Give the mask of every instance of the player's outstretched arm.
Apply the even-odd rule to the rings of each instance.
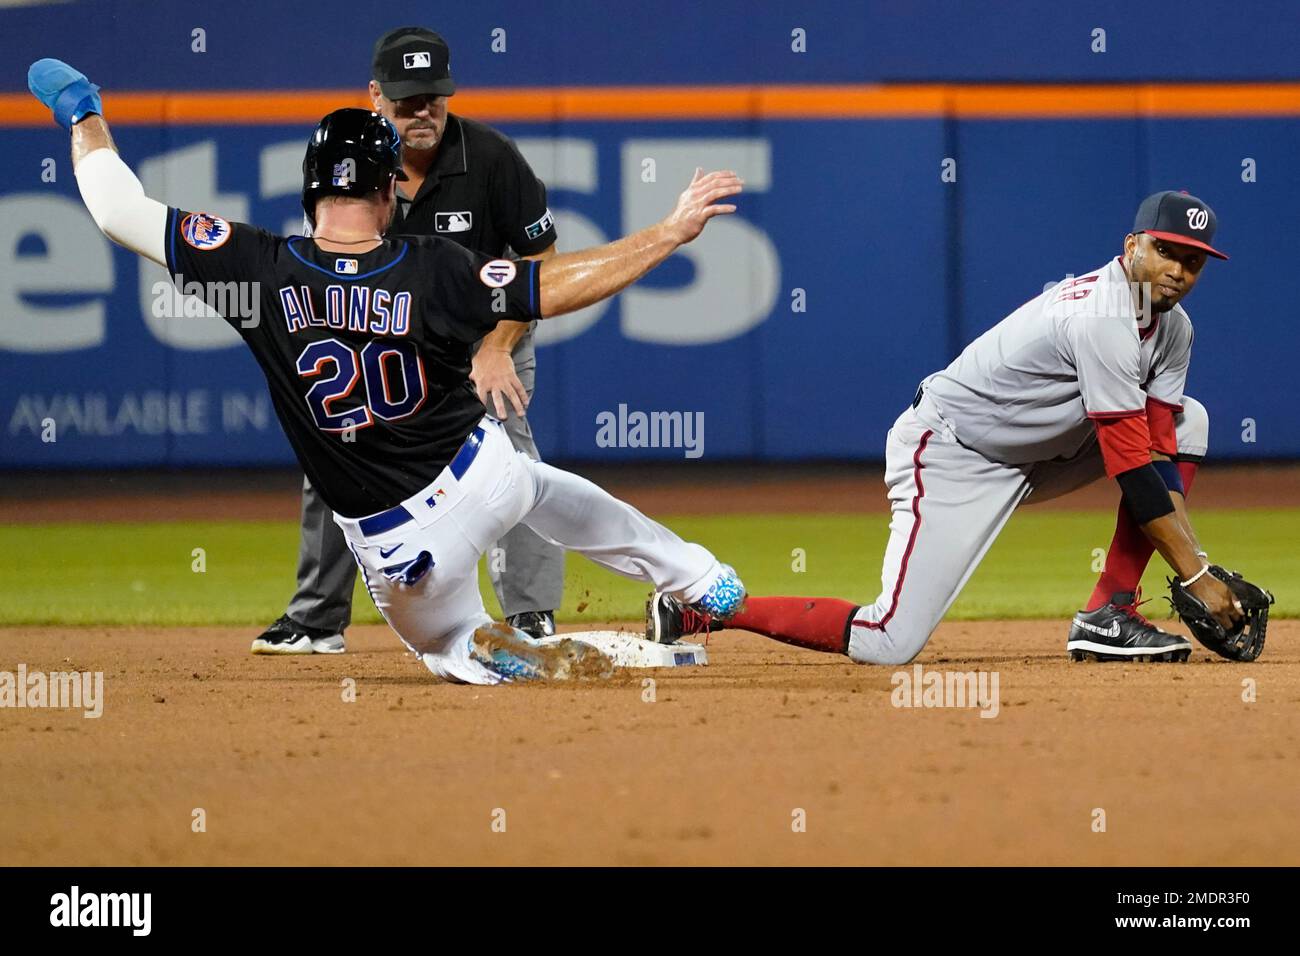
[[[1193,547],[1197,556],[1201,556],[1205,553],[1201,549],[1199,538],[1192,526],[1184,495],[1171,490],[1170,495],[1174,508],[1174,514],[1186,537]],[[1152,462],[1167,461],[1173,461],[1169,456],[1152,450],[1151,456]]]
[[[1216,577],[1201,572],[1207,561],[1202,560],[1204,553],[1191,523],[1184,494],[1176,490],[1166,490],[1173,510],[1165,515],[1141,525],[1143,532],[1182,581],[1194,581],[1188,589],[1202,601],[1223,626],[1230,629],[1242,616],[1242,610],[1230,588]],[[1153,462],[1167,462],[1171,460],[1167,455],[1153,450],[1149,453]],[[1152,480],[1153,494],[1155,484]]]
[[[543,317],[551,317],[580,309],[614,295],[658,265],[678,248],[694,239],[713,216],[735,212],[735,205],[718,202],[742,192],[743,182],[733,171],[717,171],[706,174],[698,168],[691,182],[681,195],[672,213],[662,221],[609,244],[549,258],[542,264],[540,272],[540,312]]]
[[[84,75],[59,60],[43,59],[32,64],[28,75],[29,90],[51,109],[56,121],[71,133],[72,161],[83,201],[102,232],[112,240],[160,265],[166,265],[164,242],[167,213],[166,206],[146,196],[138,179],[117,154],[107,123],[104,119],[98,89]]]
[[[1174,507],[1173,511],[1141,524],[1140,528],[1182,582],[1192,581],[1189,590],[1204,602],[1214,616],[1228,629],[1242,618],[1242,609],[1229,588],[1212,575],[1201,573],[1204,565],[1199,556],[1199,545],[1190,530],[1183,496],[1177,492],[1169,492],[1169,498]]]

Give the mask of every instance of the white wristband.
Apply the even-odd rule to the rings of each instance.
[[[1210,565],[1206,564],[1201,569],[1201,570],[1185,581],[1181,581],[1180,584],[1185,587],[1189,587],[1204,575],[1209,569]]]
[[[1196,552],[1196,556],[1203,558],[1208,562],[1208,553],[1202,550]]]

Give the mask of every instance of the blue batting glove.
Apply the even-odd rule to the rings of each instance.
[[[102,103],[98,92],[100,87],[91,83],[86,76],[61,60],[46,58],[37,61],[29,67],[28,83],[30,91],[46,106],[52,110],[55,120],[66,129],[91,114],[102,114]]]

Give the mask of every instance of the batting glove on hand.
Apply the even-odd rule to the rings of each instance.
[[[29,67],[28,82],[29,90],[47,107],[51,109],[55,120],[67,130],[90,114],[102,114],[102,105],[98,86],[91,83],[86,76],[61,60],[46,58],[37,61]]]

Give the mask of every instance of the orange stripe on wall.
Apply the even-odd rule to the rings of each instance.
[[[1300,83],[1274,84],[958,85],[878,85],[718,87],[601,87],[477,89],[456,94],[455,111],[487,121],[786,119],[951,117],[963,119],[1300,116]],[[238,125],[313,124],[327,112],[343,106],[369,106],[362,90],[338,90],[194,92],[107,92],[104,97],[109,120],[116,125]],[[0,126],[45,126],[51,122],[48,111],[29,94],[0,94]]]

